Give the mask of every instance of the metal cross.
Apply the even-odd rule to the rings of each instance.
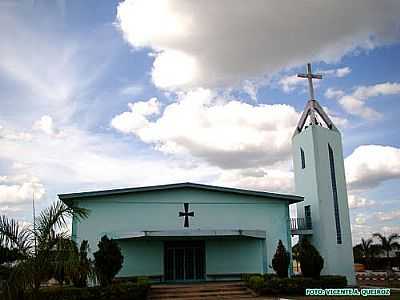
[[[310,112],[311,124],[317,124],[317,121],[315,113],[315,101],[313,84],[312,80],[315,79],[322,79],[322,75],[320,74],[312,74],[311,65],[311,63],[307,63],[307,73],[302,73],[297,75],[298,77],[303,78],[307,78],[308,80],[309,85],[310,101],[309,100],[310,108]]]
[[[184,212],[179,212],[179,217],[184,217],[184,227],[189,227],[189,216],[192,217],[194,217],[194,212],[189,212],[189,203],[184,203]]]
[[[322,79],[322,75],[320,74],[312,74],[311,65],[311,63],[308,63],[307,66],[307,73],[305,74],[303,73],[296,75],[301,78],[308,78],[310,96],[310,100],[315,100],[314,95],[314,91],[312,79]]]

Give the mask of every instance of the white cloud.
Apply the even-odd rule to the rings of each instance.
[[[252,105],[234,100],[226,100],[210,90],[199,89],[186,93],[180,93],[176,102],[166,106],[162,114],[153,121],[134,105],[130,105],[131,111],[115,116],[111,122],[111,126],[125,133],[130,132],[146,143],[153,144],[160,152],[178,154],[189,154],[195,157],[203,159],[211,164],[224,168],[235,168],[261,166],[288,159],[291,152],[291,136],[299,117],[294,108],[288,105],[277,104],[273,105]],[[147,106],[154,106],[154,98],[140,105]]]
[[[253,169],[241,170],[229,170],[223,171],[215,183],[224,186],[230,186],[247,189],[251,189],[274,192],[294,193],[294,175],[292,171],[282,169],[266,168],[251,168]]]
[[[350,155],[345,159],[346,175],[348,184],[351,189],[366,189],[375,187],[386,180],[400,178],[400,149],[391,146],[371,145],[363,145],[356,148],[351,155]]]
[[[18,141],[29,141],[32,139],[32,135],[29,132],[19,131],[9,128],[6,128],[0,125],[0,140],[3,139]]]
[[[324,95],[326,98],[331,99],[338,98],[344,96],[345,92],[341,90],[337,90],[332,88],[328,88],[325,92]]]
[[[350,209],[361,208],[370,207],[374,205],[375,203],[375,201],[371,200],[368,199],[359,195],[353,194],[348,194],[348,201],[349,207]]]
[[[142,93],[144,89],[143,86],[136,84],[130,84],[132,85],[127,85],[121,88],[119,92],[120,92],[121,95],[132,96],[137,96]]]
[[[383,83],[370,86],[363,86],[357,87],[353,94],[354,97],[358,98],[363,100],[368,98],[373,97],[385,95],[392,95],[399,94],[400,92],[400,83],[395,83],[385,82],[387,83]]]
[[[296,75],[285,76],[279,80],[278,84],[280,85],[284,92],[288,93],[300,86],[305,87],[308,85],[307,80],[304,79],[299,77],[295,74]]]
[[[327,107],[325,106],[323,106],[323,108],[326,113],[334,124],[340,128],[345,128],[349,126],[349,120],[345,118],[338,115],[338,114]]]
[[[236,84],[244,79],[261,76],[313,60],[336,61],[345,54],[357,48],[372,49],[380,45],[398,41],[399,37],[398,31],[400,2],[392,0],[381,1],[367,0],[356,0],[344,3],[335,1],[311,2],[306,5],[300,1],[243,1],[239,0],[213,1],[169,1],[127,0],[120,3],[117,10],[117,22],[126,40],[135,48],[149,47],[153,50],[155,58],[152,73],[153,82],[159,87],[169,89],[201,86],[206,87]],[[343,70],[337,74],[343,76],[348,70]]]
[[[364,225],[366,223],[366,219],[365,215],[361,214],[358,214],[355,218],[355,223],[358,225]]]
[[[343,68],[337,69],[336,72],[336,76],[340,78],[344,77],[351,73],[351,69],[349,67],[345,67]]]
[[[196,81],[198,67],[195,58],[181,51],[169,50],[170,51],[165,51],[158,54],[155,59],[152,71],[152,79],[155,85],[160,88],[165,89],[175,89],[181,86],[185,86],[194,81]]]
[[[43,185],[38,178],[24,174],[18,174],[20,175],[8,176],[3,176],[0,186],[0,205],[2,209],[8,211],[18,209],[19,206],[24,205],[32,202],[33,194],[36,200],[41,200],[45,194],[45,189]]]
[[[33,129],[41,131],[48,135],[53,136],[59,136],[61,132],[60,131],[59,129],[55,127],[52,117],[51,117],[47,115],[43,115],[39,120],[34,123],[33,128]]]
[[[369,120],[375,120],[381,118],[382,114],[371,108],[366,105],[366,102],[372,97],[400,94],[400,83],[393,83],[388,82],[369,86],[360,86],[356,88],[352,94],[346,95],[342,90],[328,89],[325,93],[325,97],[332,99],[336,98],[343,109],[349,114],[356,115]]]
[[[342,96],[338,101],[342,108],[348,113],[354,115],[356,115],[368,120],[376,120],[381,118],[382,114],[369,107],[366,106],[364,101],[358,98],[356,98],[352,96]]]
[[[150,123],[146,117],[159,114],[160,110],[160,103],[156,98],[152,98],[147,101],[140,101],[133,103],[129,103],[128,105],[131,111],[123,113],[113,118],[111,122],[111,126],[115,128],[124,133],[129,133],[135,131],[139,131],[148,128],[150,125]]]
[[[9,176],[9,172],[15,171],[35,174],[36,178],[40,178],[40,182],[51,187],[53,193],[68,192],[83,188],[88,189],[109,188],[125,186],[138,186],[185,181],[194,181],[203,182],[216,178],[218,174],[215,168],[195,163],[190,164],[188,160],[177,160],[167,157],[155,157],[136,150],[131,150],[131,143],[117,138],[110,134],[99,134],[91,133],[72,127],[66,127],[62,130],[66,133],[62,139],[55,139],[47,135],[35,135],[28,148],[23,141],[0,140],[0,161],[13,165],[11,169],[1,177],[0,184],[11,190],[5,186],[16,186],[11,189],[15,192],[22,187],[21,193],[28,190],[29,185],[22,185],[30,180],[23,177]],[[12,168],[16,164],[20,165],[18,169]],[[4,183],[12,179],[14,183]]]
[[[59,15],[55,18],[54,7],[37,5],[32,6],[20,4],[0,11],[0,33],[3,41],[0,46],[0,76],[7,79],[3,88],[3,99],[6,104],[2,106],[2,112],[13,117],[16,111],[23,117],[18,120],[19,125],[27,126],[45,114],[50,115],[61,124],[68,121],[77,111],[81,111],[84,104],[88,100],[91,86],[101,75],[109,64],[113,56],[114,40],[107,35],[107,42],[100,41],[106,34],[106,26],[93,28],[90,34],[84,35],[84,39],[80,38],[78,34],[70,35],[60,29]],[[43,27],[39,24],[48,24]]]
[[[399,220],[400,218],[400,210],[393,210],[395,211],[385,212],[377,212],[375,215],[375,216],[378,220],[383,221]]]
[[[351,223],[351,228],[352,236],[353,246],[361,242],[361,238],[371,238],[373,233],[380,231],[378,230],[379,226],[373,226],[369,224],[359,224],[353,223],[352,225]]]
[[[254,102],[257,102],[257,96],[258,88],[257,84],[249,80],[245,80],[243,84],[243,89],[250,97]]]
[[[322,73],[322,75],[329,76],[331,76],[341,78],[346,76],[351,73],[351,68],[347,67],[342,67],[344,68],[331,69],[319,71],[318,73]]]
[[[387,236],[391,234],[399,234],[400,230],[400,226],[396,225],[391,225],[393,226],[383,226],[377,231],[375,232],[380,232],[385,235]]]

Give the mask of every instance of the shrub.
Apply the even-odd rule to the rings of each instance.
[[[248,282],[250,278],[250,277],[255,276],[262,276],[261,274],[257,273],[242,273],[241,276],[241,280],[245,282]]]
[[[95,263],[95,268],[96,274],[100,282],[101,286],[106,286],[111,284],[113,279],[122,267],[123,259],[120,248],[115,240],[111,239],[104,235],[98,245],[99,250],[94,253]]]
[[[272,266],[273,268],[276,272],[279,277],[284,278],[288,277],[288,269],[290,262],[290,256],[289,252],[287,252],[281,240],[279,240],[275,255],[274,256],[272,260]]]
[[[99,286],[86,288],[69,287],[45,288],[40,290],[38,299],[43,300],[142,300],[146,299],[149,285],[148,284],[144,285],[137,283],[123,283],[119,284],[115,284],[104,287]],[[35,300],[34,295],[28,293],[24,298],[18,300]]]
[[[247,285],[261,295],[275,295],[279,294],[294,295],[304,295],[305,289],[310,288],[342,288],[346,287],[347,283],[346,278],[342,276],[322,276],[318,279],[311,278],[307,277],[298,276],[290,278],[280,278],[276,276],[267,276],[263,276],[268,279],[260,281],[261,276],[255,276],[251,277],[247,283]]]
[[[248,286],[252,289],[258,292],[264,287],[265,283],[264,279],[262,276],[258,275],[252,275],[248,280]]]
[[[264,281],[265,280],[271,280],[279,277],[275,274],[267,273],[263,274]]]
[[[310,244],[308,240],[303,237],[300,242],[299,256],[299,260],[302,274],[306,277],[319,278],[321,270],[322,270],[324,263],[323,259],[317,250],[314,246]]]

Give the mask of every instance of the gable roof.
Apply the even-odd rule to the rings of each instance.
[[[66,203],[71,200],[95,197],[100,196],[106,196],[117,195],[142,192],[154,191],[173,190],[171,189],[191,188],[201,190],[222,192],[229,193],[252,196],[289,201],[290,204],[300,202],[304,200],[304,198],[300,196],[287,194],[282,194],[259,191],[217,186],[209,185],[186,182],[184,183],[179,183],[160,185],[140,187],[118,189],[95,191],[84,192],[64,194],[58,194],[59,199]]]

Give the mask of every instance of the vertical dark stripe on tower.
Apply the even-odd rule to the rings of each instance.
[[[300,147],[301,161],[301,166],[303,170],[305,167],[305,154],[303,149],[301,148]]]
[[[337,188],[335,172],[335,165],[333,151],[330,145],[328,143],[329,159],[330,163],[331,179],[332,189],[333,195],[334,211],[336,228],[337,238],[337,244],[342,244],[341,228],[340,223],[339,208],[338,201]]]

